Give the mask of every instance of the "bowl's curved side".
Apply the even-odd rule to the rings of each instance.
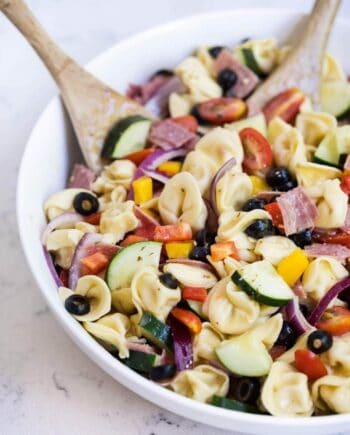
[[[40,242],[40,234],[45,225],[45,219],[42,209],[42,205],[47,197],[65,185],[70,165],[78,157],[74,151],[77,147],[72,146],[75,140],[71,127],[59,99],[55,98],[44,111],[35,126],[26,147],[22,160],[18,178],[17,195],[17,215],[20,237],[26,257],[37,283],[49,306],[65,330],[81,349],[102,368],[122,384],[144,398],[162,407],[186,417],[217,427],[258,434],[269,433],[278,433],[282,430],[286,435],[302,428],[307,428],[309,434],[323,434],[343,430],[350,423],[350,415],[294,419],[255,415],[226,410],[199,403],[178,395],[143,378],[116,360],[97,343],[65,310],[59,300],[55,285],[46,266]],[[123,41],[100,56],[87,67],[101,78],[120,90],[124,90],[129,82],[142,80],[149,75],[158,67],[172,67],[193,49],[200,45],[234,42],[246,36],[256,37],[277,36],[279,40],[286,38],[303,16],[299,14],[281,9],[259,9],[247,10],[238,10],[199,15],[161,26]],[[349,63],[346,67],[350,70],[350,60],[346,56],[345,46],[337,46],[336,42],[349,36],[348,27],[343,23],[337,27],[331,43],[332,52]],[[170,50],[167,41],[175,41]]]

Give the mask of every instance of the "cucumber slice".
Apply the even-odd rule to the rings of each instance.
[[[321,106],[322,110],[331,114],[339,118],[345,116],[349,113],[350,109],[350,84],[346,81],[336,80],[338,81],[331,81],[323,82],[321,86]]]
[[[106,281],[111,291],[113,291],[121,288],[130,287],[132,279],[136,272],[141,268],[148,266],[153,266],[158,268],[162,246],[162,242],[146,241],[144,242],[140,242],[134,243],[120,250],[112,259],[108,267],[106,274]]]
[[[139,327],[142,335],[158,347],[163,348],[170,350],[172,347],[172,341],[171,328],[167,325],[159,320],[149,312],[144,312],[139,322]]]
[[[263,260],[245,266],[233,273],[232,278],[233,282],[249,295],[255,299],[260,303],[272,306],[282,306],[288,303],[293,297],[293,292],[277,272],[270,262]]]
[[[337,128],[332,132],[327,135],[322,141],[315,152],[314,159],[315,162],[341,168],[343,167],[343,155],[346,155],[350,153],[350,126],[343,126]]]
[[[340,154],[337,145],[336,134],[328,134],[321,142],[318,147],[315,153],[313,158],[314,162],[318,163],[332,166],[339,167],[339,160]]]
[[[151,120],[138,115],[134,115],[122,119],[114,125],[107,136],[101,153],[103,157],[110,158],[121,158],[133,152],[143,149],[145,146],[147,137],[151,124]]]
[[[235,374],[242,376],[248,376],[257,377],[264,376],[268,374],[273,361],[264,344],[258,340],[251,334],[244,334],[222,342],[216,347],[215,351],[218,358],[223,365]]]
[[[130,368],[138,372],[145,373],[149,373],[156,363],[157,355],[155,354],[138,351],[130,350],[129,353],[129,357],[121,361]]]
[[[236,131],[238,133],[243,129],[249,127],[253,128],[260,132],[263,136],[267,137],[267,127],[265,117],[262,113],[255,116],[251,117],[225,125],[225,129],[226,128],[232,131]]]
[[[261,78],[265,78],[267,76],[266,75],[262,70],[259,65],[252,50],[248,48],[243,48],[241,49],[244,60],[245,65],[249,68],[257,75]]]
[[[242,412],[255,413],[261,414],[261,411],[256,407],[252,405],[241,402],[234,399],[231,399],[218,396],[214,395],[212,399],[211,404],[215,406],[227,409],[234,410]]]

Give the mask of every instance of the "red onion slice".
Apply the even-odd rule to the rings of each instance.
[[[75,290],[78,280],[80,276],[81,269],[80,260],[87,255],[87,249],[94,245],[98,243],[102,240],[102,234],[90,233],[86,233],[80,240],[76,247],[72,260],[71,266],[69,270],[69,275],[68,284],[70,289]]]
[[[76,224],[76,223],[84,220],[83,216],[77,213],[72,212],[68,212],[60,215],[51,220],[47,226],[42,234],[41,241],[43,245],[46,245],[47,239],[50,233],[54,230],[58,228],[69,228]]]
[[[173,337],[174,357],[178,372],[179,371],[193,368],[193,351],[191,334],[188,328],[180,322],[170,315],[167,320],[172,332]]]
[[[210,201],[204,198],[205,199],[203,199],[207,208],[207,218],[206,222],[205,227],[208,231],[215,233],[217,233],[218,227],[218,217],[213,208]]]
[[[149,177],[164,184],[166,184],[169,179],[169,177],[163,173],[159,172],[154,170],[142,169],[144,175]]]
[[[225,174],[228,171],[236,164],[236,160],[233,156],[233,158],[229,159],[225,164],[220,167],[213,179],[210,186],[210,201],[213,209],[216,214],[219,215],[219,214],[216,203],[216,186],[219,181]]]
[[[51,255],[43,245],[43,251],[44,255],[48,268],[55,283],[58,287],[63,286],[63,284],[58,274],[54,265],[53,260]]]
[[[134,208],[134,213],[137,219],[139,219],[141,226],[149,225],[156,226],[160,225],[159,221],[154,218],[148,214],[143,211],[140,207],[136,206]]]
[[[300,309],[298,299],[297,297],[294,297],[283,309],[282,311],[286,320],[288,320],[295,329],[296,333],[300,335],[314,328],[306,319]]]
[[[323,314],[326,310],[330,303],[343,291],[350,287],[350,276],[348,276],[335,284],[335,285],[328,290],[328,291],[319,302],[314,309],[310,315],[308,320],[311,325],[315,325],[320,319]]]
[[[172,263],[183,264],[188,266],[197,267],[208,271],[216,275],[217,277],[217,273],[213,266],[207,263],[205,263],[201,261],[196,260],[186,259],[178,258],[180,259],[171,259],[166,261],[166,264]]]
[[[133,181],[145,175],[151,176],[153,178],[165,184],[168,179],[165,175],[158,172],[154,172],[160,164],[178,157],[182,157],[187,154],[187,150],[182,148],[182,149],[171,150],[167,151],[163,150],[158,150],[154,152],[145,159],[140,165],[137,169],[132,180]],[[133,189],[131,184],[128,194],[128,199],[134,199],[134,194]],[[146,174],[147,171],[153,171],[152,174]]]

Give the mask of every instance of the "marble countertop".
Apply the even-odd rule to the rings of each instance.
[[[23,149],[34,122],[49,100],[56,92],[55,85],[23,37],[0,15],[0,143],[1,166],[0,177],[1,217],[0,234],[1,243],[0,258],[1,299],[0,310],[0,433],[8,435],[85,434],[108,433],[135,435],[191,434],[196,435],[219,435],[225,432],[184,419],[150,404],[120,385],[95,365],[75,346],[57,323],[45,305],[28,268],[22,253],[17,233],[15,214],[15,194],[16,178]],[[197,0],[185,1],[173,0],[161,1],[155,0],[118,2],[111,0],[30,0],[29,4],[53,36],[68,53],[83,63],[124,37],[159,23],[198,12],[244,6],[258,6],[262,3],[257,0]],[[310,8],[312,2],[304,0],[272,1],[265,0],[264,4],[268,6],[282,6],[306,10]],[[346,2],[341,13],[350,15],[350,2]]]

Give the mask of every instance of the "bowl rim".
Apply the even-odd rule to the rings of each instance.
[[[63,308],[59,303],[50,296],[51,289],[47,289],[36,272],[31,256],[30,246],[27,242],[24,227],[24,214],[22,210],[21,190],[26,183],[24,174],[27,159],[31,151],[30,144],[36,131],[40,129],[43,118],[57,103],[63,104],[58,93],[48,102],[33,126],[25,145],[17,177],[16,198],[16,216],[21,246],[32,275],[51,311],[69,336],[89,358],[93,360],[98,366],[121,384],[142,398],[174,413],[201,423],[221,428],[228,428],[228,422],[240,422],[247,425],[269,425],[269,427],[282,428],[288,426],[295,428],[313,428],[319,426],[322,422],[323,427],[335,424],[339,425],[350,422],[350,414],[340,414],[310,417],[282,417],[267,415],[251,414],[217,407],[185,397],[152,382],[127,367],[116,359],[92,338]],[[282,14],[287,16],[294,15],[303,19],[307,14],[301,11],[289,8],[242,7],[194,14],[160,24],[122,39],[111,46],[90,60],[85,66],[90,71],[98,68],[99,64],[115,49],[135,43],[142,38],[152,37],[162,33],[169,28],[180,26],[192,21],[248,12],[259,14]],[[350,19],[339,17],[335,22],[350,25]],[[216,418],[223,418],[227,425],[217,424]]]

